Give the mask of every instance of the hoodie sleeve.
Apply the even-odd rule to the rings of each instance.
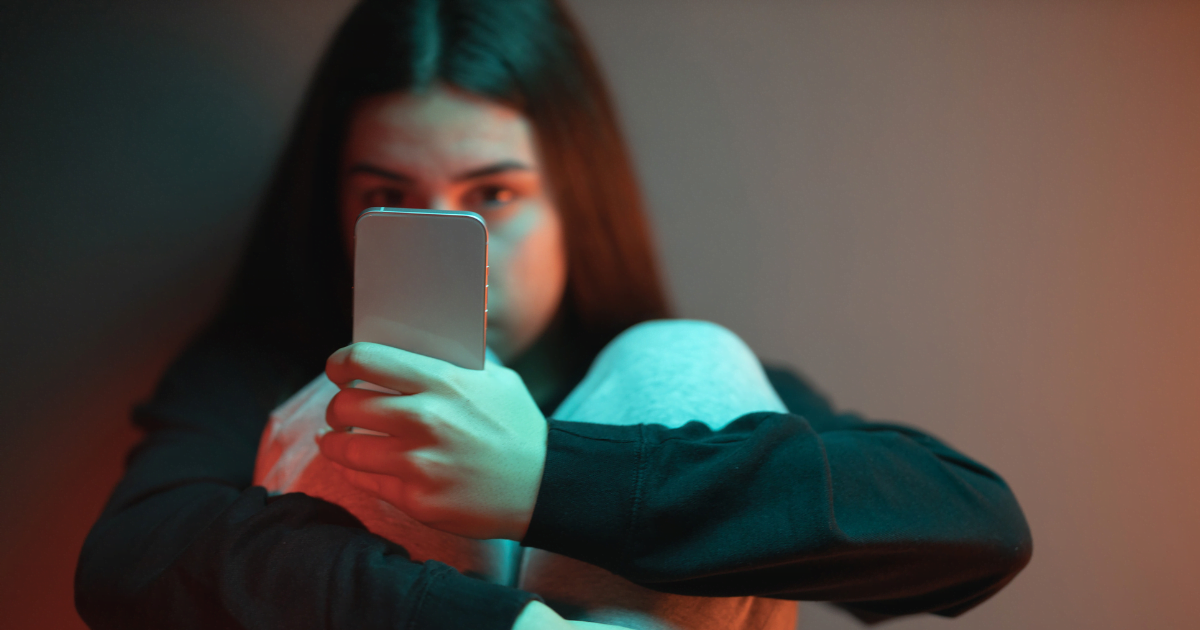
[[[646,587],[669,593],[704,596],[755,596],[835,602],[866,621],[923,612],[955,617],[995,594],[1029,562],[1032,546],[1030,532],[1014,494],[997,474],[931,436],[903,425],[867,421],[853,414],[837,414],[827,400],[789,371],[767,370],[789,413],[748,413],[718,431],[695,421],[674,430],[658,425],[613,426],[551,420],[545,473],[534,514],[524,543],[594,564]]]
[[[368,532],[354,517],[338,506],[300,493],[269,497],[263,488],[250,486],[258,441],[269,412],[287,392],[289,362],[244,340],[210,337],[197,342],[167,373],[151,402],[135,411],[134,420],[147,433],[128,459],[126,472],[85,543],[76,570],[76,606],[82,618],[95,630],[258,628],[331,629],[461,628],[507,630],[533,595],[465,576],[441,562],[413,563],[404,549]]]

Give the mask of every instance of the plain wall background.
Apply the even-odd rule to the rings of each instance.
[[[1190,628],[1197,623],[1188,598],[1200,592],[1200,328],[1200,4],[1192,2],[1077,2],[572,0],[613,86],[643,181],[673,294],[682,315],[716,320],[739,332],[761,355],[800,367],[846,408],[927,428],[1001,472],[1017,492],[1035,533],[1034,561],[1006,591],[956,622],[921,617],[892,623],[893,628]],[[232,269],[254,206],[316,56],[349,3],[342,0],[9,1],[0,6],[0,500],[0,608],[5,628],[81,628],[71,605],[71,571],[83,537],[119,475],[123,453],[135,438],[126,414],[188,337],[211,313]],[[806,605],[804,628],[855,628],[855,621],[819,605]]]

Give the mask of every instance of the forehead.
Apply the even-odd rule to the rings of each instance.
[[[427,92],[419,94],[396,92],[366,98],[353,110],[346,139],[345,158],[347,162],[367,161],[382,166],[388,165],[423,171],[470,168],[497,161],[514,159],[535,165],[535,154],[530,125],[521,113],[509,107],[453,89],[436,87]]]

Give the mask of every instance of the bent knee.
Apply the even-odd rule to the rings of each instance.
[[[746,343],[734,332],[716,323],[702,320],[682,319],[665,319],[641,322],[623,331],[606,346],[604,353],[636,356],[661,354],[665,351],[674,356],[683,355],[697,359],[750,360],[757,363],[755,356]]]
[[[602,350],[583,381],[556,412],[563,419],[611,424],[631,424],[647,422],[679,427],[692,419],[718,427],[741,415],[754,411],[784,411],[785,407],[771,386],[755,354],[736,334],[715,323],[697,320],[654,320],[635,325],[620,334]]]
[[[659,319],[640,322],[628,328],[616,336],[609,345],[624,345],[633,344],[640,347],[687,341],[699,343],[726,343],[733,341],[744,344],[736,334],[719,324],[710,321],[690,319]]]

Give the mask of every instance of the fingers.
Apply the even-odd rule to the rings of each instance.
[[[403,480],[397,477],[383,474],[363,472],[348,468],[331,460],[331,467],[339,473],[345,481],[369,494],[373,494],[397,507],[402,506],[405,490]]]
[[[402,442],[396,438],[338,432],[331,432],[318,437],[318,445],[322,455],[331,461],[344,467],[355,471],[402,478],[420,475],[419,470],[408,460],[408,450]]]
[[[430,443],[431,438],[429,430],[423,421],[425,399],[422,395],[398,396],[351,388],[339,391],[330,401],[325,412],[326,424],[334,431],[343,432],[353,428],[366,429],[404,440],[411,448]]]
[[[336,351],[327,359],[326,372],[329,379],[341,388],[347,388],[354,380],[360,380],[397,391],[403,394],[414,394],[434,388],[443,381],[449,369],[460,369],[446,362],[388,346],[366,342],[357,342]]]

